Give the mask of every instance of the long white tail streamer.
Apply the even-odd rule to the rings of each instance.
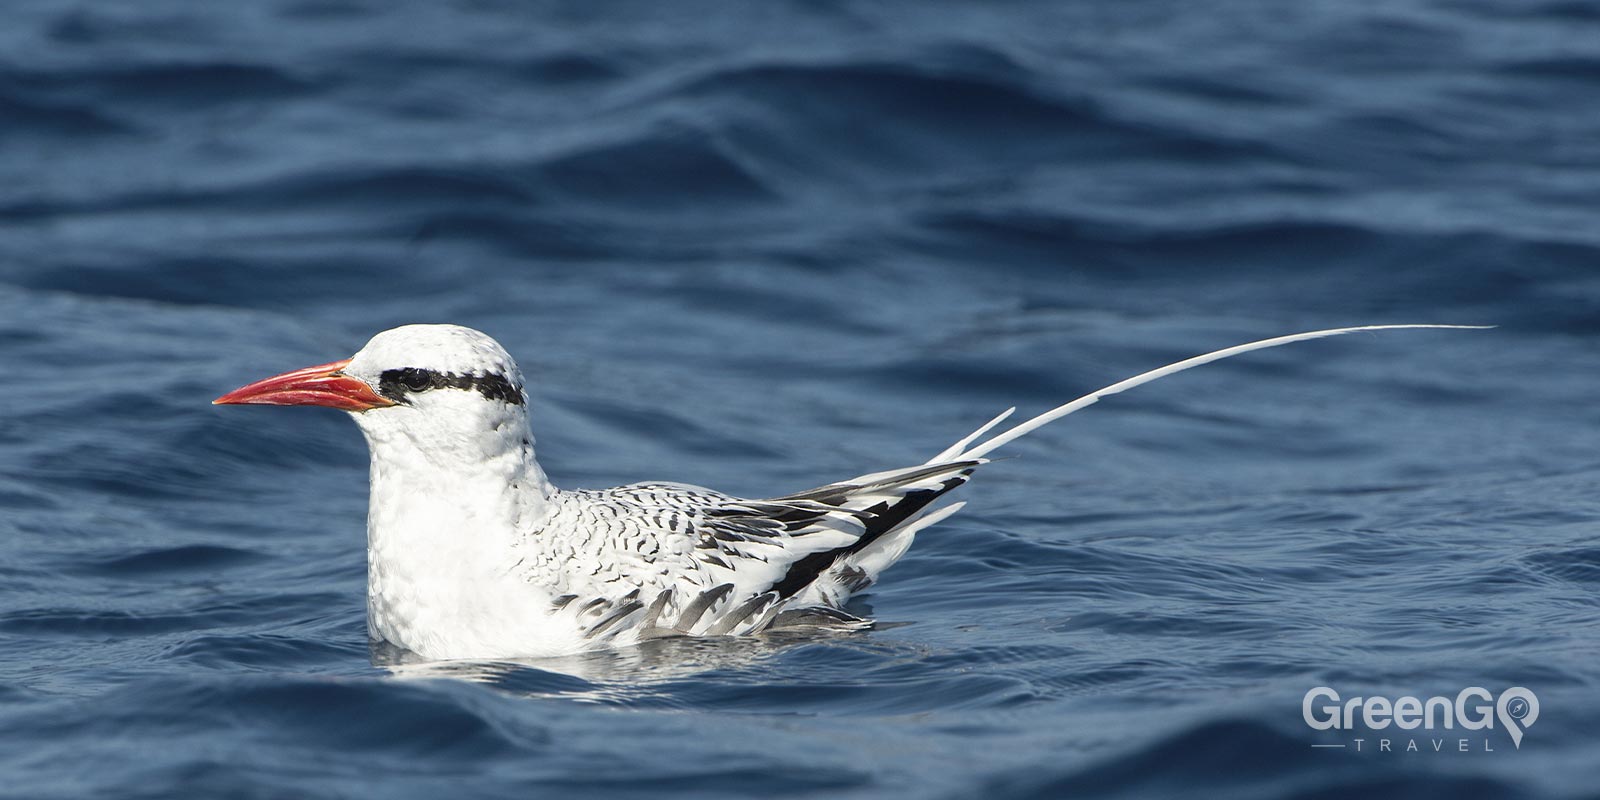
[[[1094,404],[1100,399],[1173,374],[1219,360],[1249,352],[1314,339],[1358,332],[1406,329],[1488,329],[1496,326],[1421,324],[1396,324],[1349,327],[1306,332],[1260,340],[1210,352],[1164,366],[1118,382],[1083,396],[1019,424],[969,449],[969,445],[1009,416],[1014,409],[1008,410],[976,431],[925,463],[931,464],[980,458],[1000,447],[1045,425]]]

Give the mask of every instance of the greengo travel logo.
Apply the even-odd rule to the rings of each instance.
[[[1505,732],[1514,748],[1519,750],[1526,731],[1539,717],[1539,699],[1529,688],[1511,687],[1494,696],[1484,687],[1468,686],[1453,696],[1413,697],[1354,696],[1345,699],[1332,687],[1320,686],[1307,691],[1301,704],[1304,722],[1315,731],[1343,731],[1340,743],[1313,743],[1314,748],[1346,748],[1361,752],[1494,752],[1497,739],[1496,726]]]

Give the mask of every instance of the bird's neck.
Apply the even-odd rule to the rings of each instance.
[[[488,536],[526,531],[541,520],[554,490],[535,457],[532,437],[523,425],[520,433],[494,434],[446,444],[404,436],[380,440],[368,435],[371,454],[371,503],[369,511],[369,532],[375,536],[414,534],[434,539],[453,539],[464,543]]]
[[[376,637],[418,650],[417,638],[449,627],[452,619],[480,604],[485,587],[505,577],[515,567],[514,544],[544,523],[555,491],[535,459],[531,434],[523,414],[510,412],[493,424],[449,429],[416,425],[417,421],[395,414],[392,419],[361,420],[371,453],[371,480],[368,522],[369,626]]]

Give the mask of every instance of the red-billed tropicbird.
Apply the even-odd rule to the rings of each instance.
[[[482,332],[454,325],[409,325],[380,333],[350,359],[277,375],[230,392],[214,403],[328,406],[350,412],[367,439],[372,460],[368,530],[368,621],[370,635],[434,660],[558,655],[672,635],[739,635],[797,626],[865,627],[871,622],[844,611],[844,604],[904,554],[918,531],[955,513],[964,503],[933,507],[932,502],[964,482],[995,448],[1110,395],[1195,366],[1250,351],[1355,331],[1471,326],[1381,325],[1314,331],[1242,344],[1180,361],[1108,386],[984,439],[1015,411],[1008,410],[921,465],[869,474],[805,491],[764,499],[745,499],[690,485],[654,481],[601,490],[556,489],[535,459],[522,374],[504,348]]]

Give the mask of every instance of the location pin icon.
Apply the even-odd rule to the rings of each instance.
[[[1531,690],[1523,687],[1511,687],[1500,694],[1497,701],[1496,709],[1499,720],[1511,736],[1515,747],[1519,750],[1524,731],[1537,720],[1539,712],[1539,701]]]

